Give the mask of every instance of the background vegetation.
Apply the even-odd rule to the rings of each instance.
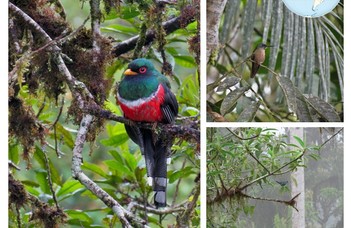
[[[343,134],[342,129],[325,128],[286,128],[278,129],[256,128],[208,128],[207,145],[207,221],[208,227],[295,227],[343,227]],[[304,217],[296,218],[295,215]],[[301,171],[302,176],[297,175]]]
[[[123,2],[110,0],[72,1],[48,1],[44,0],[26,1],[11,0],[9,4],[9,181],[9,227],[122,227],[135,227],[147,225],[153,227],[199,225],[199,161],[198,156],[199,148],[199,1],[170,2],[166,1],[127,1]],[[151,59],[158,69],[168,76],[180,105],[177,125],[171,126],[158,125],[157,131],[175,138],[172,163],[168,167],[168,208],[155,210],[148,202],[152,202],[153,192],[151,187],[146,184],[145,164],[138,147],[130,141],[122,123],[127,123],[115,101],[115,84],[119,81],[123,71],[131,60],[140,57]],[[151,127],[146,123],[140,127]]]
[[[259,1],[253,0],[235,0],[229,1],[223,0],[219,3],[209,0],[208,21],[213,24],[207,28],[207,44],[208,70],[207,79],[208,121],[264,121],[268,122],[279,121],[296,121],[307,122],[320,121],[337,122],[343,120],[343,103],[344,99],[343,90],[344,85],[343,60],[343,1],[330,13],[324,16],[316,18],[305,18],[294,14],[286,8],[282,1],[266,0]],[[250,79],[251,62],[249,58],[254,49],[260,42],[273,46],[266,49],[266,60],[254,79]],[[223,5],[223,8],[215,8],[211,4]]]

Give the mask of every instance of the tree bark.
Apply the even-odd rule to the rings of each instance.
[[[296,203],[296,207],[298,211],[294,210],[292,212],[292,228],[304,228],[305,226],[305,188],[304,171],[304,167],[298,167],[296,171],[291,174],[291,196],[293,197],[298,194],[300,193],[300,195],[295,199]],[[304,129],[302,128],[292,128],[290,131],[290,142],[294,141],[293,135],[297,136],[302,139],[304,139]],[[297,184],[295,186],[295,181],[292,179],[295,179]]]
[[[207,3],[207,33],[206,31],[207,39],[207,51],[206,55],[207,57],[206,62],[213,58],[211,57],[215,58],[219,45],[219,31],[220,19],[224,10],[227,0],[223,0],[219,1],[215,0],[208,0]]]

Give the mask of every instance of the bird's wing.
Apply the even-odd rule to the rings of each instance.
[[[161,105],[161,109],[163,116],[164,122],[166,123],[170,123],[174,122],[176,115],[177,117],[178,111],[178,103],[175,96],[171,91],[167,85],[166,87],[163,83],[162,87],[163,86],[165,91],[164,100],[163,104]]]

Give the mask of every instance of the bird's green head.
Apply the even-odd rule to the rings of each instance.
[[[128,69],[124,71],[124,76],[134,76],[139,75],[152,76],[153,74],[156,70],[153,65],[152,62],[144,58],[134,59],[130,64],[129,62]]]

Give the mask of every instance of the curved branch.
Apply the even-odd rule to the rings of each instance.
[[[167,35],[181,28],[184,28],[189,24],[195,21],[196,15],[197,14],[199,9],[198,9],[194,6],[188,5],[181,11],[181,15],[175,18],[173,18],[163,23],[162,24],[164,30],[166,34]],[[114,57],[117,57],[133,49],[136,45],[139,39],[139,35],[138,35],[119,43],[113,48],[112,53]],[[150,30],[146,32],[146,36],[144,45],[147,45],[154,41],[156,33],[154,31]]]
[[[72,176],[76,179],[81,183],[95,195],[109,207],[110,207],[120,220],[124,227],[133,228],[129,221],[130,220],[137,224],[141,225],[145,225],[145,222],[141,220],[137,220],[135,216],[130,212],[125,209],[113,198],[106,192],[101,188],[87,176],[83,172],[81,168],[82,163],[83,159],[82,156],[82,152],[86,139],[86,135],[91,124],[93,120],[93,116],[89,115],[85,115],[82,119],[77,135],[73,151],[72,162]]]

